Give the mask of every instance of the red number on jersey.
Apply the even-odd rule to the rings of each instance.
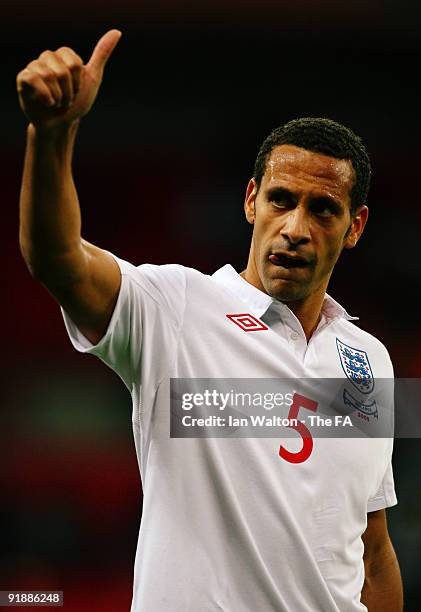
[[[290,463],[300,463],[305,461],[310,457],[313,447],[313,439],[309,430],[298,418],[298,413],[300,408],[305,408],[309,410],[316,411],[318,406],[317,402],[297,393],[294,392],[292,404],[289,411],[288,419],[295,419],[299,420],[296,424],[288,425],[299,433],[303,440],[303,447],[299,452],[295,453],[288,451],[282,444],[279,449],[279,456]]]

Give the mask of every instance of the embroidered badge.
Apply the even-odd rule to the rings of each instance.
[[[227,318],[229,319],[238,326],[244,331],[248,332],[253,331],[257,331],[266,330],[269,328],[252,315],[248,313],[242,313],[240,314],[226,314]]]
[[[361,413],[367,417],[376,417],[374,418],[378,419],[378,410],[377,405],[375,400],[360,401],[356,399],[345,389],[343,391],[343,398],[345,406],[354,410]],[[369,420],[368,418],[365,420]]]
[[[346,375],[356,389],[365,394],[372,392],[374,388],[374,379],[369,360],[366,352],[362,350],[354,348],[342,342],[336,337],[336,343],[342,367]]]

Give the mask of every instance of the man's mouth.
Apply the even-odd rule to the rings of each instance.
[[[310,262],[306,259],[295,255],[291,255],[284,253],[271,253],[268,258],[272,264],[286,268],[302,268],[308,266]]]

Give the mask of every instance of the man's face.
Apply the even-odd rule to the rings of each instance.
[[[301,301],[316,293],[324,293],[335,264],[343,248],[354,247],[363,230],[367,217],[368,209],[364,206],[359,207],[355,215],[351,218],[350,207],[350,192],[356,177],[350,160],[340,160],[291,145],[282,145],[274,148],[268,160],[258,193],[253,178],[248,185],[245,204],[246,217],[254,226],[250,256],[247,272],[247,280],[276,299],[287,302]]]

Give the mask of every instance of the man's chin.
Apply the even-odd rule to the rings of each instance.
[[[293,279],[275,279],[266,279],[264,284],[266,292],[273,298],[279,301],[285,302],[289,302],[303,300],[308,296],[309,292],[303,284]]]

